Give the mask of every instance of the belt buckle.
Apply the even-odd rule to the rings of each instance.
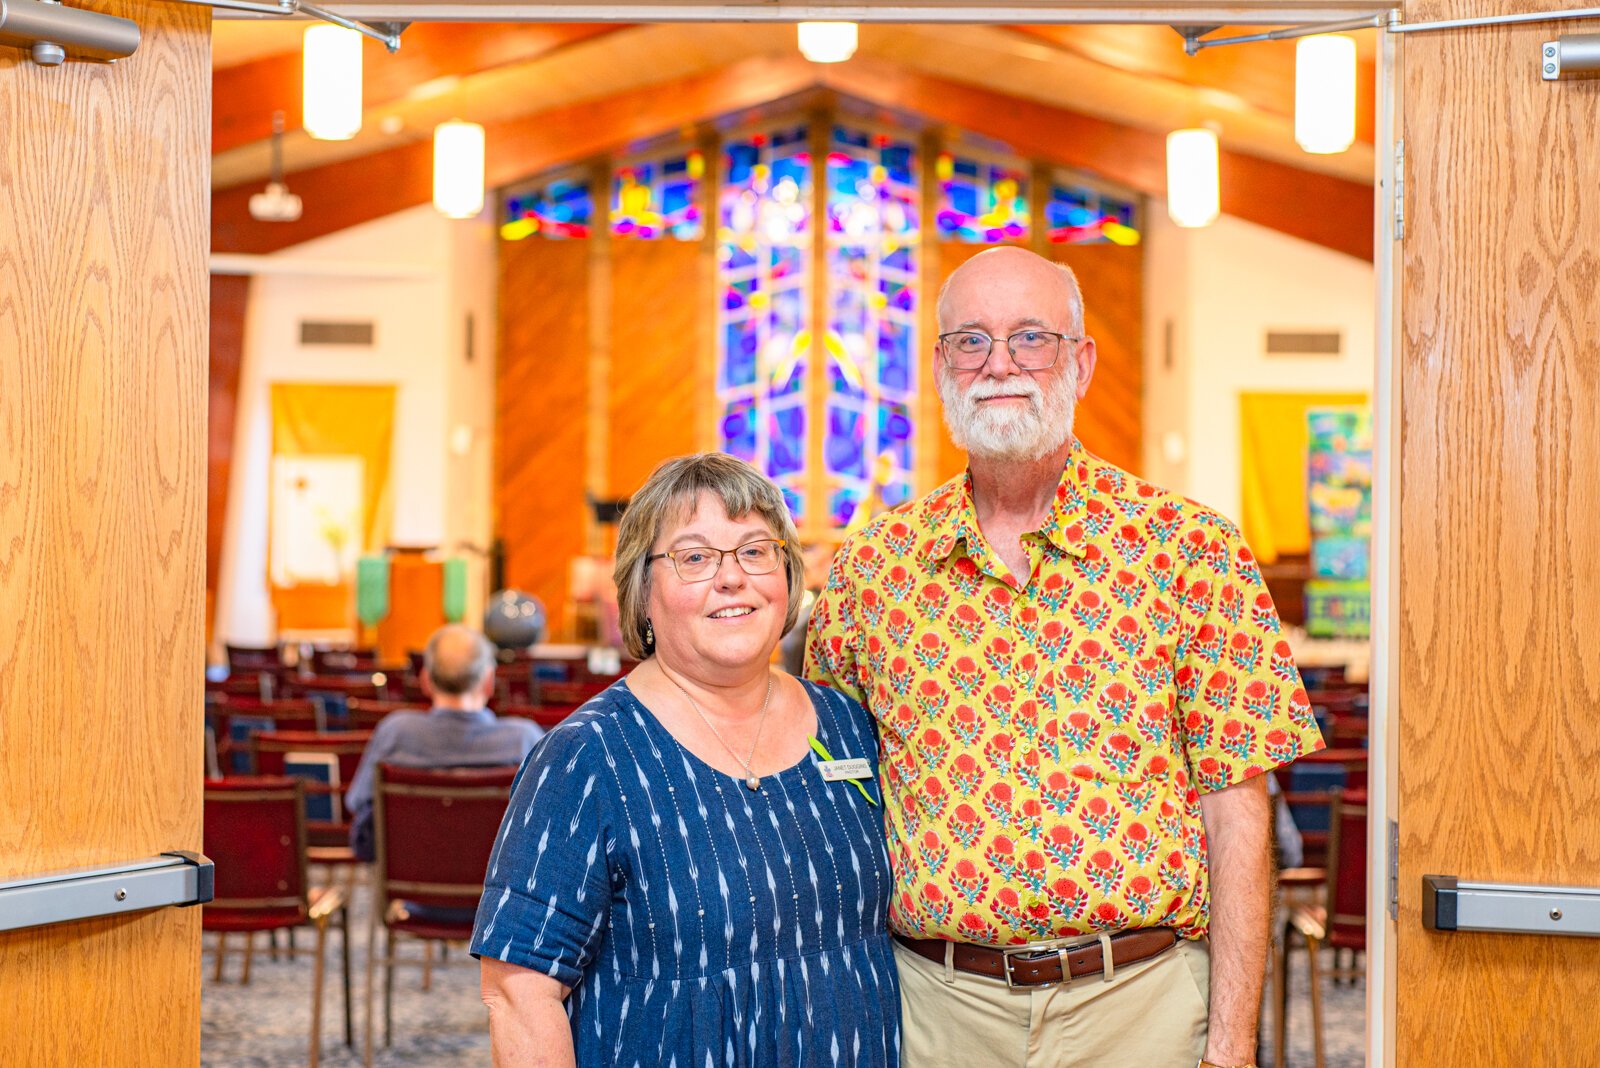
[[[1073,946],[1073,938],[1060,938],[1038,942],[1032,942],[1017,946],[1001,947],[1003,969],[1003,975],[1008,989],[1017,989],[1012,969],[1012,962],[1017,957],[1025,955],[1044,955],[1053,951],[1059,959],[1061,970],[1060,983],[1070,985],[1071,977],[1067,954]],[[1053,985],[1048,983],[1023,984],[1028,987],[1036,986]]]

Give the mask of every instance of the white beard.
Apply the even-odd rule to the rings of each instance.
[[[1024,373],[1004,380],[978,379],[963,392],[949,369],[942,366],[937,375],[944,420],[954,443],[974,457],[988,460],[1033,462],[1054,453],[1066,443],[1072,434],[1076,399],[1076,365],[1069,358],[1061,374],[1048,378],[1049,386],[1043,388],[1034,376]],[[981,399],[1003,395],[1026,396],[1029,402],[1025,411],[995,409],[978,404]]]

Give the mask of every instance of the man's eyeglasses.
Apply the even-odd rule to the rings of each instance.
[[[957,331],[939,335],[941,351],[948,365],[955,369],[970,370],[980,368],[986,363],[996,341],[1003,341],[1017,366],[1026,370],[1037,370],[1051,367],[1058,357],[1062,341],[1079,342],[1081,338],[1043,330],[1025,330],[1014,333],[1003,339],[997,339],[978,331]]]
[[[703,546],[693,546],[646,556],[646,561],[651,562],[663,558],[670,559],[677,575],[683,582],[697,582],[709,580],[719,572],[724,556],[732,555],[742,570],[748,575],[755,576],[768,574],[776,570],[783,558],[784,539],[767,539],[745,543],[736,548],[726,550]]]

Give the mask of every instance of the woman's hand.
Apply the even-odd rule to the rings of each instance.
[[[563,1003],[571,990],[551,977],[520,966],[485,958],[481,962],[481,999],[489,1007],[493,1068],[575,1068],[575,1059],[568,1021]]]

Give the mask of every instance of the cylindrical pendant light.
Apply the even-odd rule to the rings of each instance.
[[[1295,139],[1308,153],[1331,154],[1346,151],[1354,141],[1356,101],[1356,44],[1353,38],[1342,35],[1321,34],[1299,38],[1296,51]]]
[[[476,217],[484,208],[485,150],[485,135],[483,126],[472,122],[450,121],[437,125],[434,137],[434,171],[433,200],[435,208],[447,217],[462,219]]]
[[[851,22],[799,22],[798,27],[798,47],[806,59],[819,63],[843,62],[851,58],[857,48],[858,38],[858,24]]]
[[[348,140],[360,131],[362,121],[362,51],[361,36],[358,32],[329,24],[317,24],[306,29],[303,41],[303,127],[311,137],[323,140]]]
[[[1216,220],[1220,212],[1219,153],[1216,133],[1210,129],[1195,128],[1175,131],[1167,136],[1167,199],[1169,215],[1178,226],[1193,228],[1208,226]]]

